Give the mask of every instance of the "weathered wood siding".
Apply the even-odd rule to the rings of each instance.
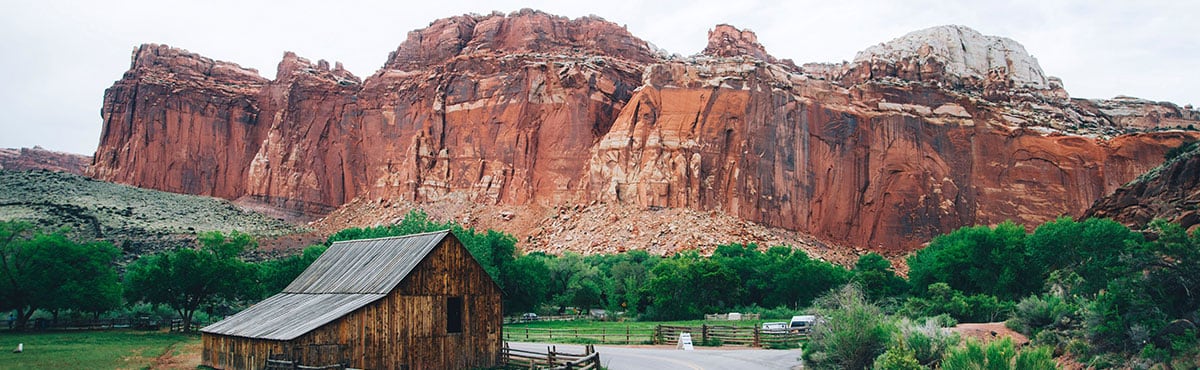
[[[269,353],[282,353],[285,347],[319,344],[342,344],[346,346],[345,356],[351,367],[369,369],[458,369],[494,367],[498,362],[502,340],[502,312],[500,290],[455,238],[447,238],[434,250],[386,297],[291,341],[284,342],[205,334],[203,358],[204,365],[226,369],[262,369]],[[463,297],[463,329],[462,333],[446,333],[446,302],[448,297]]]

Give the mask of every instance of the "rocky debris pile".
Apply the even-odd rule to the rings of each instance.
[[[14,170],[18,171],[39,169],[83,175],[91,161],[90,156],[47,150],[36,146],[32,148],[0,148],[0,170]]]
[[[437,221],[452,221],[469,228],[505,230],[518,238],[520,247],[526,251],[540,251],[557,254],[569,251],[586,254],[610,254],[642,249],[656,255],[672,255],[681,251],[696,250],[703,254],[711,254],[719,244],[754,243],[763,248],[785,245],[803,250],[813,257],[850,267],[866,249],[845,249],[831,246],[799,232],[767,227],[717,212],[699,212],[687,209],[669,208],[641,209],[634,207],[597,203],[544,207],[528,206],[512,207],[452,202],[418,203],[388,199],[363,200],[359,199],[309,225],[319,233],[331,234],[341,230],[345,225],[380,226],[398,223],[413,210],[421,210]],[[901,255],[888,255],[898,260]]]

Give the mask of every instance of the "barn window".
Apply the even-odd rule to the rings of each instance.
[[[461,333],[463,330],[463,297],[447,297],[446,306],[446,329],[447,333]]]

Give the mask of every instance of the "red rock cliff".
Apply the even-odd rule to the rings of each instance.
[[[893,251],[908,250],[936,235],[962,225],[1012,220],[1032,224],[1064,214],[1077,215],[1096,199],[1157,164],[1165,149],[1197,135],[1189,132],[1162,130],[1195,122],[1195,112],[1170,105],[1136,100],[1089,101],[1069,99],[1058,80],[1044,76],[1034,60],[1010,40],[984,37],[964,28],[933,29],[884,44],[850,64],[796,66],[768,55],[753,33],[722,24],[713,30],[704,55],[683,60],[664,57],[619,26],[594,17],[569,19],[526,10],[511,14],[446,18],[411,33],[380,70],[363,81],[336,66],[286,54],[274,81],[262,80],[256,73],[165,46],[147,45],[135,51],[132,69],[105,94],[105,131],[90,173],[100,178],[166,190],[251,200],[318,215],[359,198],[507,206],[542,206],[609,203],[649,210],[670,207],[725,213],[755,222],[810,233],[832,242]],[[938,45],[958,41],[965,54],[944,55]],[[989,65],[1000,57],[1016,70]],[[523,237],[533,231],[509,230]]]

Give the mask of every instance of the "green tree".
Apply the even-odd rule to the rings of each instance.
[[[249,249],[256,248],[256,243],[251,236],[236,231],[227,236],[217,231],[199,235],[199,249],[185,248],[140,258],[129,266],[126,273],[126,294],[130,301],[141,301],[153,304],[163,304],[175,310],[183,320],[185,328],[189,328],[196,310],[205,305],[211,305],[223,299],[236,301],[256,293],[253,288],[255,275],[254,267],[242,260],[239,255]]]
[[[285,288],[317,259],[329,247],[322,245],[313,245],[304,249],[301,254],[265,261],[258,264],[258,277],[261,289],[257,297],[265,297],[280,292]]]
[[[709,258],[702,258],[694,252],[685,252],[663,260],[652,269],[652,277],[647,284],[645,289],[652,303],[647,314],[653,318],[663,320],[692,319],[702,318],[706,312],[716,312],[732,306],[733,302],[729,299],[738,293],[738,287],[741,283],[740,278],[730,269]]]
[[[549,288],[546,278],[550,273],[544,258],[529,253],[516,258],[512,263],[507,264],[502,274],[505,278],[507,287],[504,299],[504,308],[508,313],[534,312],[544,301]]]
[[[768,249],[765,254],[765,259],[761,268],[765,296],[760,304],[765,307],[776,307],[785,306],[795,310],[810,305],[816,298],[831,292],[847,283],[851,273],[844,268],[827,262],[810,258],[804,251],[785,246],[776,246]]]
[[[910,287],[918,294],[924,294],[926,287],[937,282],[947,283],[950,287],[968,294],[988,294],[1004,300],[1015,300],[1040,290],[1043,281],[1028,276],[1040,276],[1040,273],[1030,273],[1025,251],[1025,230],[1011,221],[1007,221],[992,228],[984,226],[964,227],[945,235],[936,237],[929,245],[908,259]]]
[[[113,264],[119,254],[118,250],[109,243],[97,242],[78,243],[67,238],[64,230],[51,233],[43,233],[35,230],[30,224],[22,222],[0,222],[0,310],[16,309],[18,327],[23,327],[37,309],[50,310],[56,317],[59,311],[65,309],[96,313],[107,311],[120,305],[120,290]]]
[[[852,280],[861,286],[868,298],[874,301],[890,297],[900,297],[907,289],[907,282],[895,274],[890,262],[878,254],[874,253],[869,253],[860,257],[854,267]]]
[[[1067,217],[1063,217],[1041,225],[1026,240],[1027,253],[1029,257],[1030,275],[1040,281],[1046,281],[1054,271],[1071,271],[1083,279],[1076,293],[1092,295],[1104,288],[1107,282],[1121,275],[1126,269],[1121,267],[1127,263],[1121,260],[1122,256],[1127,256],[1135,246],[1140,245],[1141,237],[1120,223],[1107,219],[1091,218],[1079,223]]]

